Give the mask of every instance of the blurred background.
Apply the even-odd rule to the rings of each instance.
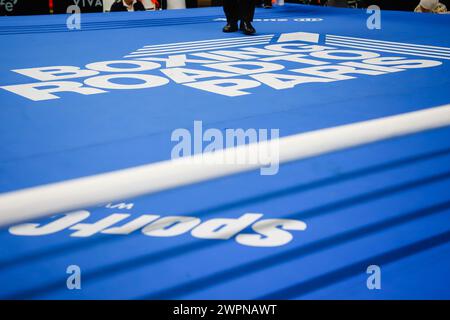
[[[61,13],[66,13],[67,8],[71,5],[77,4],[83,13],[94,12],[105,12],[109,11],[113,2],[118,0],[0,0],[0,15],[21,15]],[[385,10],[394,10],[413,11],[415,7],[419,4],[420,0],[285,0],[285,2],[297,3],[311,5],[323,5],[343,7],[351,7],[366,8],[370,5],[374,4]],[[211,6],[221,6],[223,0],[142,0],[147,10],[159,10],[185,8],[191,8]],[[439,0],[448,7],[450,7],[450,0]]]

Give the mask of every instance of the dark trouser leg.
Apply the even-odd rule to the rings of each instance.
[[[255,0],[239,0],[239,8],[241,21],[242,20],[246,22],[252,22],[253,20],[256,2]]]
[[[236,23],[239,19],[239,4],[238,0],[223,0],[223,7],[226,17],[228,23]]]

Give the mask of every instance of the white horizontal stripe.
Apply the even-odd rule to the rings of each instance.
[[[393,44],[400,45],[404,45],[412,47],[434,49],[440,49],[444,51],[450,51],[450,48],[446,47],[423,45],[413,44],[400,42],[386,41],[369,39],[353,37],[349,37],[333,35],[327,35],[327,37],[332,37],[342,39],[357,40],[361,40],[369,42],[380,43]]]
[[[152,45],[147,45],[142,48],[157,48],[174,47],[187,45],[204,43],[208,44],[209,43],[217,43],[231,41],[242,41],[244,42],[250,39],[249,38],[248,36],[246,37],[239,37],[227,38],[217,39],[207,40],[203,40],[188,42],[183,42],[166,44]],[[264,35],[260,36],[252,36],[251,39],[268,39],[273,37],[273,35]]]
[[[433,55],[426,53],[425,54],[419,53],[412,53],[404,51],[399,50],[381,49],[378,47],[367,46],[361,45],[351,45],[333,41],[326,41],[326,44],[337,46],[353,48],[367,50],[383,52],[396,53],[398,54],[409,55],[424,57],[439,59],[443,59],[450,60],[450,57],[448,57]]]
[[[380,49],[394,50],[400,52],[405,52],[423,54],[439,57],[450,57],[450,54],[433,53],[429,52],[414,50],[399,48],[395,48],[385,47],[381,45],[363,44],[349,42],[345,41],[333,40],[326,39],[326,44],[337,44],[353,46],[353,45],[373,49],[375,50]]]
[[[213,47],[213,46],[203,48],[191,49],[172,51],[165,51],[157,53],[138,54],[130,55],[125,56],[125,58],[136,58],[140,57],[151,56],[167,54],[171,54],[184,53],[200,51],[209,51],[219,49],[237,47],[247,47],[253,45],[263,44],[267,44],[270,42],[264,41],[257,41],[259,42],[254,42],[250,44],[249,43],[245,44],[233,45],[222,45]],[[251,52],[247,54],[251,55]]]
[[[369,45],[380,47],[390,48],[409,51],[425,53],[438,54],[446,55],[450,55],[450,50],[447,51],[432,49],[417,48],[409,46],[401,46],[389,44],[379,44],[366,41],[356,40],[341,39],[333,37],[327,37],[326,40],[334,41],[338,41],[348,43],[360,44]]]
[[[238,165],[225,164],[203,165],[197,162],[214,163],[228,156],[238,157],[242,155],[254,154],[272,147],[278,148],[280,163],[295,161],[391,138],[420,132],[450,125],[450,104],[442,106],[365,121],[288,136],[283,138],[230,148],[212,153],[206,153],[178,159],[164,161],[106,173],[0,194],[0,225],[5,225],[29,219],[126,199],[193,184],[260,168],[260,164],[250,163]]]
[[[174,51],[178,50],[196,48],[207,48],[220,45],[229,45],[240,44],[244,45],[246,44],[250,45],[257,42],[263,42],[268,43],[271,41],[268,39],[252,39],[244,42],[230,42],[226,43],[208,44],[200,44],[183,47],[172,48],[154,49],[140,49],[137,51],[133,52],[133,54],[149,53],[156,52]]]

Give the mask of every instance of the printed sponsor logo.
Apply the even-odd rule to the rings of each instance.
[[[94,222],[81,223],[90,218],[91,212],[84,210],[80,210],[55,217],[46,223],[26,223],[9,227],[9,233],[18,236],[43,236],[57,233],[66,230],[74,231],[69,236],[74,237],[90,237],[96,234],[122,235],[128,235],[139,230],[144,236],[161,238],[178,236],[189,233],[194,238],[209,240],[228,240],[233,239],[241,245],[255,247],[274,247],[286,245],[293,239],[292,231],[304,231],[308,227],[304,221],[289,219],[261,219],[264,215],[260,213],[247,213],[235,218],[215,218],[204,221],[197,217],[189,216],[164,216],[144,214],[130,219],[130,213],[114,213]]]
[[[24,98],[34,101],[43,101],[55,99],[70,99],[74,94],[88,96],[123,90],[154,90],[159,87],[176,84],[190,90],[196,90],[228,97],[236,97],[258,93],[262,87],[278,90],[287,90],[307,85],[323,86],[329,83],[381,76],[416,69],[432,68],[441,66],[444,60],[450,60],[450,48],[384,41],[332,35],[323,36],[315,33],[296,32],[277,35],[265,35],[250,37],[240,37],[144,46],[119,60],[92,62],[83,67],[75,66],[51,66],[16,69],[11,71],[35,80],[33,82],[2,86],[1,88]]]

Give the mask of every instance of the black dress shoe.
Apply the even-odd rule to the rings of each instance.
[[[235,23],[227,23],[227,25],[223,27],[223,32],[229,33],[232,32],[236,32],[238,29],[237,22]]]
[[[272,7],[272,5],[270,4],[265,4],[264,3],[263,8],[267,9],[271,9]]]
[[[244,32],[244,34],[249,35],[256,33],[256,31],[254,27],[252,26],[250,22],[241,21],[240,26],[240,30]]]

